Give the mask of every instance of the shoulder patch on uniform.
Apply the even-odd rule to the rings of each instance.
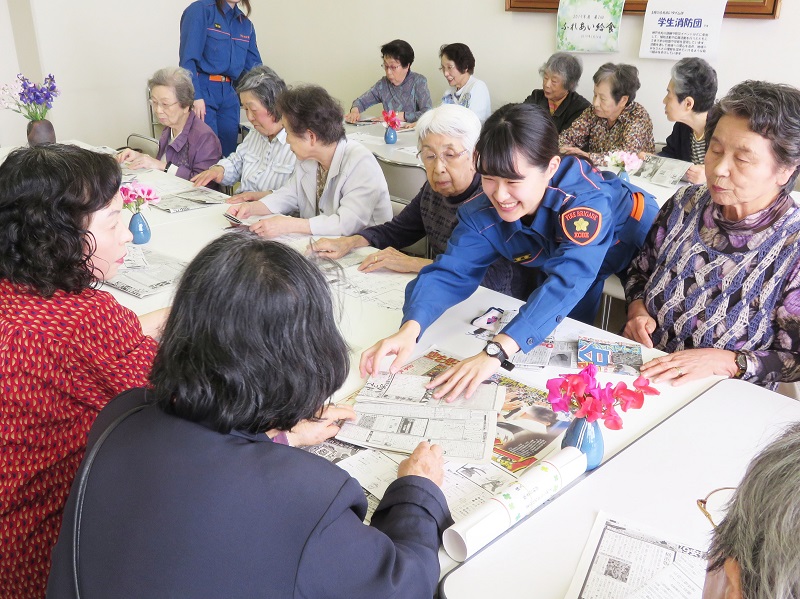
[[[602,214],[596,210],[590,208],[580,207],[570,209],[564,212],[561,216],[561,225],[564,233],[569,240],[579,245],[586,245],[592,242],[596,238],[600,231],[602,223]]]

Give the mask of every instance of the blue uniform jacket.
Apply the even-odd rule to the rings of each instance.
[[[226,75],[236,80],[245,72],[262,62],[257,46],[254,26],[238,7],[232,8],[224,2],[224,16],[218,11],[214,0],[196,0],[185,9],[180,22],[180,46],[179,50],[180,66],[191,72],[195,91],[195,99],[205,99],[205,82],[197,77],[198,73],[204,73],[210,75]]]
[[[503,330],[526,352],[538,344],[594,289],[598,300],[603,280],[610,275],[624,270],[642,245],[658,211],[658,206],[652,196],[612,175],[607,178],[583,159],[564,157],[529,225],[519,221],[508,223],[502,220],[486,195],[482,193],[465,202],[459,210],[459,222],[450,239],[447,250],[421,272],[407,287],[403,322],[413,320],[419,323],[423,331],[447,309],[469,297],[480,283],[488,266],[501,256],[522,265],[538,269],[542,282],[531,294],[519,313]]]

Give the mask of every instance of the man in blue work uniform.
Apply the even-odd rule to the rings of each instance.
[[[652,196],[610,174],[608,180],[581,157],[559,157],[556,129],[539,108],[528,105],[507,105],[487,120],[476,148],[478,170],[483,176],[483,193],[465,202],[459,210],[459,222],[449,241],[447,251],[407,286],[403,322],[399,332],[365,351],[361,360],[362,375],[376,371],[384,354],[397,354],[391,369],[395,372],[410,355],[417,338],[446,310],[473,294],[489,264],[501,257],[534,269],[535,287],[518,314],[482,352],[434,379],[430,387],[442,386],[435,394],[438,398],[449,392],[453,398],[464,389],[469,394],[499,366],[510,367],[507,357],[519,350],[527,352],[546,338],[567,315],[590,324],[597,313],[604,280],[611,274],[623,272],[643,243],[659,209]]]
[[[226,156],[235,150],[238,136],[240,116],[239,100],[235,90],[235,81],[246,71],[263,63],[257,47],[255,30],[252,23],[238,5],[243,3],[248,15],[250,11],[249,0],[199,0],[187,6],[181,18],[180,32],[179,64],[192,73],[195,92],[194,113],[210,126],[220,139],[223,155]]]

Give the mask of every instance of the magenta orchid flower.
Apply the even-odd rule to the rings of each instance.
[[[631,409],[640,409],[643,405],[645,395],[659,395],[659,391],[650,385],[650,381],[640,375],[633,383],[633,388],[629,388],[625,382],[618,382],[615,386],[608,382],[601,386],[596,379],[597,367],[591,363],[578,374],[565,374],[547,381],[548,398],[554,411],[574,412],[576,418],[586,418],[590,423],[602,419],[608,429],[618,430],[622,428],[622,420],[616,409],[618,405],[624,413]]]
[[[143,204],[155,204],[159,202],[160,198],[154,189],[137,183],[128,183],[121,186],[119,192],[123,202],[123,207],[134,213],[139,213]]]

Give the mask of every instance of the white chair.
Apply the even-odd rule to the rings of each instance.
[[[420,166],[413,166],[376,156],[386,179],[391,199],[393,213],[394,217],[401,212],[419,192],[427,179],[426,171]],[[405,253],[417,256],[428,257],[428,250],[427,237],[418,242],[406,248],[398,248]]]
[[[610,319],[612,303],[614,299],[625,301],[624,289],[620,280],[616,275],[611,275],[605,280],[601,307],[601,329],[608,330]]]
[[[127,147],[155,158],[157,158],[159,143],[157,139],[135,133],[128,136],[126,143]]]

